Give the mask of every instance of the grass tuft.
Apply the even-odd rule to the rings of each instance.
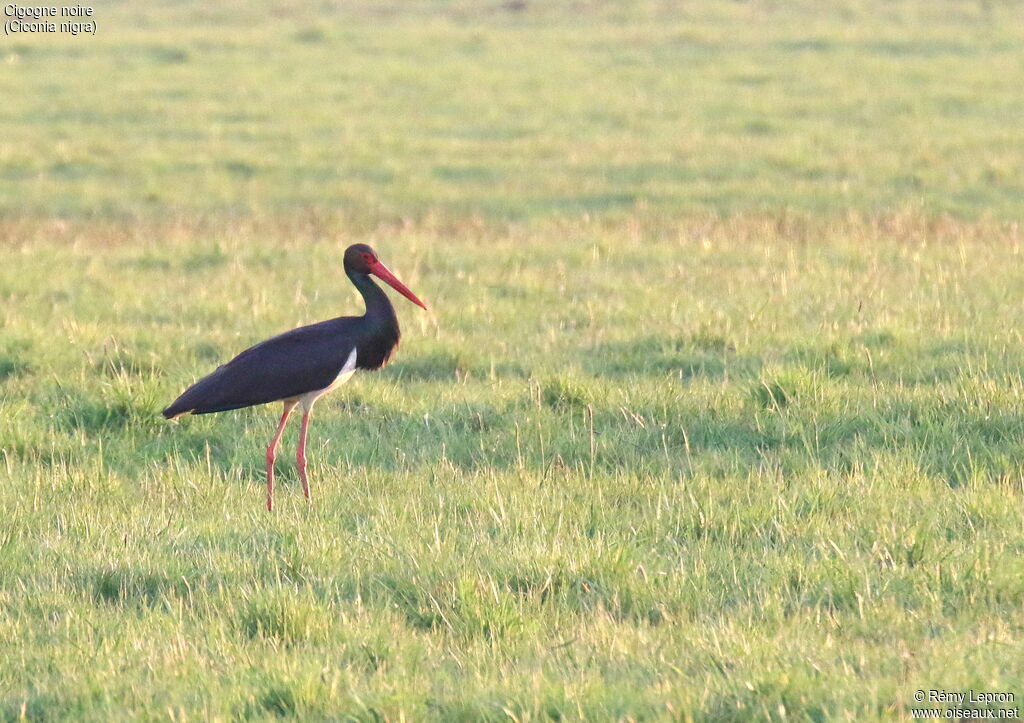
[[[542,383],[542,398],[545,405],[557,411],[579,410],[588,408],[592,401],[592,397],[590,392],[583,382],[578,379],[566,377],[556,377]]]
[[[330,620],[326,609],[306,590],[291,588],[279,588],[255,592],[247,598],[239,622],[242,632],[250,638],[257,638],[283,645],[296,645],[323,640],[330,625]]]

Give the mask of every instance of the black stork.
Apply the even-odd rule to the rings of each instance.
[[[273,510],[274,468],[277,446],[291,411],[300,403],[303,411],[296,461],[305,497],[310,498],[305,451],[310,412],[319,397],[343,384],[358,370],[376,370],[388,363],[400,340],[400,331],[395,311],[386,294],[370,277],[377,276],[418,306],[427,309],[426,305],[382,264],[372,248],[364,244],[355,244],[346,249],[344,260],[345,273],[363,297],[366,310],[362,316],[341,317],[294,329],[264,341],[246,350],[191,386],[162,413],[170,420],[187,413],[204,414],[225,411],[277,401],[283,402],[283,411],[275,433],[266,451],[267,509]]]

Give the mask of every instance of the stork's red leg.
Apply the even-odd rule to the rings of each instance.
[[[276,449],[284,429],[289,416],[296,403],[295,401],[284,401],[283,412],[274,436],[269,445],[266,452],[267,500],[267,507],[268,511],[273,509],[274,473],[274,465],[276,457]]]
[[[306,499],[310,499],[310,495],[307,475],[306,470],[306,457],[305,452],[306,446],[308,426],[311,410],[305,408],[302,418],[296,457],[296,463]]]

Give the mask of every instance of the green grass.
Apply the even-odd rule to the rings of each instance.
[[[909,204],[926,212],[1018,217],[1024,155],[1015,131],[1024,109],[1018,83],[1023,36],[1019,2],[835,2],[824,10],[812,2],[695,2],[675,11],[658,2],[586,3],[558,8],[534,1],[522,12],[503,10],[500,2],[422,2],[385,8],[353,2],[334,12],[291,0],[273,5],[183,2],[141,9],[133,2],[96,9],[99,34],[93,37],[18,36],[6,38],[0,87],[6,110],[0,118],[0,183],[19,188],[0,197],[0,213],[82,216],[176,215],[185,209],[202,213],[279,214],[295,209],[342,209],[354,220],[373,226],[382,218],[495,216],[522,220],[554,214],[630,214],[639,207],[669,212],[863,209],[874,213]]]
[[[1024,376],[1021,147],[1013,133],[1023,109],[1015,78],[1024,54],[1018,4],[841,3],[829,8],[758,1],[693,4],[670,14],[661,3],[502,6],[423,2],[396,9],[356,4],[326,14],[190,4],[97,7],[98,37],[4,38],[0,135],[0,719],[513,719],[873,720],[906,717],[917,689],[1024,692]],[[359,310],[340,266],[344,246],[364,240],[432,307],[428,314],[395,297],[405,336],[396,361],[380,374],[362,374],[318,405],[308,449],[314,502],[306,504],[291,461],[298,429],[290,427],[279,455],[278,510],[263,510],[263,453],[279,410],[262,408],[165,423],[158,411],[188,383],[254,341],[298,324]]]

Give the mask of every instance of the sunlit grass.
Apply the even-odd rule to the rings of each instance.
[[[12,36],[5,45],[0,86],[6,109],[0,119],[0,181],[19,190],[0,197],[3,214],[161,216],[185,209],[201,212],[289,213],[299,209],[343,209],[353,222],[375,226],[379,219],[486,216],[524,220],[552,215],[629,214],[639,207],[666,213],[860,209],[873,213],[910,206],[929,212],[1017,217],[1024,161],[1013,131],[1024,111],[1018,80],[1023,33],[1016,2],[902,2],[773,3],[761,0],[741,3],[594,3],[573,7],[531,2],[520,12],[497,3],[344,4],[312,10],[306,3],[139,6],[133,3],[96,9],[101,32],[94,38]]]

